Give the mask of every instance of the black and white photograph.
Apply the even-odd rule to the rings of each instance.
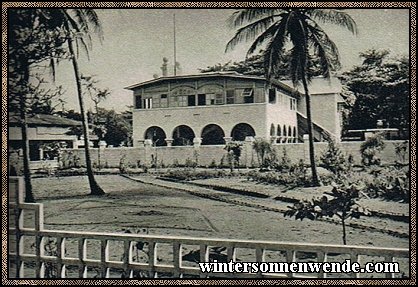
[[[80,2],[2,2],[2,285],[25,284],[199,284],[395,284],[408,285],[416,283],[416,141],[416,88],[411,78],[416,79],[416,4],[408,2],[340,4],[305,2],[216,3],[204,2]]]

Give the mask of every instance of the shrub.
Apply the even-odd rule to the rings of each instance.
[[[341,219],[342,227],[342,234],[343,244],[346,245],[346,220],[350,218],[360,218],[361,215],[366,215],[369,213],[367,209],[361,207],[356,202],[359,197],[359,188],[353,185],[342,184],[338,185],[335,185],[330,193],[328,192],[324,193],[325,195],[320,198],[314,198],[310,201],[304,200],[298,202],[293,205],[288,207],[289,209],[284,214],[284,216],[295,217],[295,219],[300,219],[301,221],[305,218],[313,220],[323,217],[332,217],[336,216]]]
[[[331,138],[328,141],[328,149],[322,154],[320,159],[323,167],[329,170],[333,173],[338,176],[345,172],[349,169],[349,165],[347,160],[342,152]]]
[[[234,166],[239,166],[241,153],[242,147],[242,143],[236,141],[232,141],[228,143],[227,143],[224,149],[227,151],[227,157],[229,166],[232,172]]]
[[[285,172],[269,171],[267,172],[253,171],[249,173],[247,178],[259,182],[273,184],[281,184],[293,186],[308,186],[310,183],[310,179],[307,175],[307,170],[303,160],[300,160],[299,163],[290,166],[289,171]]]
[[[404,141],[404,142],[397,144],[395,144],[395,152],[398,159],[400,163],[405,163],[406,157],[408,150],[408,141]]]
[[[273,156],[275,156],[275,155],[272,143],[264,139],[256,139],[253,144],[253,148],[256,152],[260,167],[263,168],[267,168],[271,166]]]
[[[232,173],[224,170],[196,170],[185,169],[181,170],[171,170],[161,176],[180,180],[188,180],[186,181],[193,180],[202,179],[215,178],[219,178],[231,176],[233,175]]]
[[[364,193],[371,197],[381,197],[387,200],[407,202],[408,204],[410,201],[410,191],[409,178],[410,180],[409,168],[386,167],[384,168],[378,168],[370,170],[370,172],[373,176],[370,178],[365,178],[363,182],[364,190],[363,188]]]
[[[385,145],[382,134],[381,133],[377,133],[377,134],[370,136],[366,141],[361,144],[360,149],[361,154],[362,158],[362,164],[367,165],[365,166],[376,165],[380,165],[380,158],[378,157],[378,153],[379,153],[384,149]]]

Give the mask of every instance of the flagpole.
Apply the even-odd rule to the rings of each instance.
[[[176,28],[175,13],[173,15],[173,27],[174,43],[174,76],[176,76],[177,68],[176,62],[177,64],[176,57]]]

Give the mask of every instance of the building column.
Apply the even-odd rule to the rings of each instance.
[[[225,139],[225,144],[227,144],[231,142],[232,141],[232,137],[223,137],[224,141]]]
[[[44,158],[44,151],[42,147],[41,148],[40,146],[39,151],[40,160],[43,160]]]
[[[171,147],[174,140],[172,139],[170,139],[166,138],[165,140],[167,144],[167,147]]]
[[[195,148],[199,148],[200,147],[202,142],[202,138],[198,137],[194,137],[196,138],[193,138],[193,145]]]

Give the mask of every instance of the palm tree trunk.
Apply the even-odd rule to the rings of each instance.
[[[25,202],[29,202],[33,203],[35,200],[32,189],[31,178],[29,162],[29,140],[27,134],[27,114],[25,100],[26,99],[25,95],[21,95],[20,100],[20,110],[21,126],[22,140],[23,146],[22,144],[23,156],[23,168],[25,187]],[[24,78],[25,83],[28,83],[29,75],[29,71],[27,70],[24,75],[25,79]]]
[[[305,74],[304,76],[303,74],[302,79],[303,85],[305,93],[306,104],[307,116],[308,131],[309,141],[309,152],[311,169],[312,177],[312,185],[315,186],[320,186],[316,168],[315,158],[314,147],[313,126],[311,112],[311,101],[307,82]]]
[[[89,144],[89,138],[87,117],[86,117],[83,98],[82,93],[80,75],[77,61],[75,53],[74,54],[73,39],[69,36],[68,41],[69,50],[72,60],[73,67],[76,80],[77,90],[82,120],[84,140],[85,158],[87,172],[90,188],[90,195],[101,195],[106,194],[100,186],[99,186],[94,177],[91,161],[90,155]]]

